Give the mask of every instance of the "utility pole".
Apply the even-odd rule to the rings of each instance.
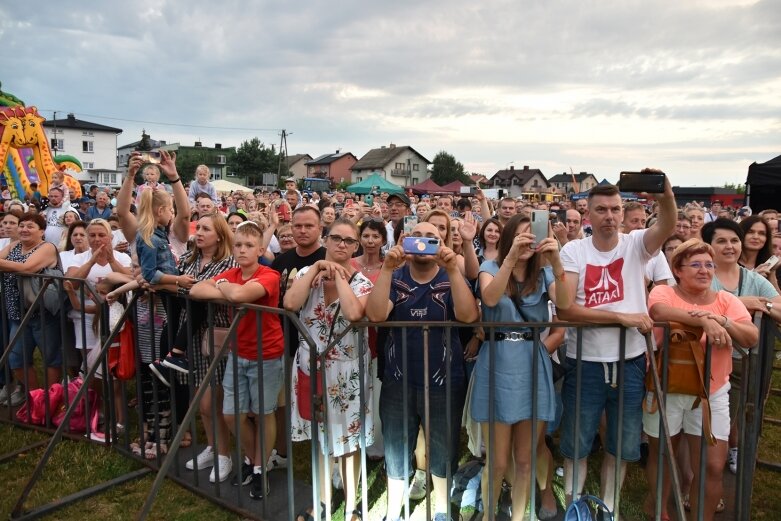
[[[287,151],[288,153],[287,144],[287,133],[285,129],[282,129],[280,135],[279,158],[277,178],[277,187],[279,184],[282,172],[283,164],[287,167]]]
[[[56,116],[56,111],[53,111],[54,135],[54,147],[50,147],[54,149],[54,155],[56,158],[58,150],[59,146],[59,140],[57,135]]]

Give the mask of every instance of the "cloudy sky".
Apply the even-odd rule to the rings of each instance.
[[[2,88],[35,105],[50,119],[52,110],[75,113],[79,118],[123,128],[120,145],[137,139],[143,127],[155,138],[188,144],[196,140],[230,146],[254,136],[269,144],[279,142],[279,129],[287,129],[289,153],[323,154],[340,148],[361,156],[372,148],[393,143],[412,146],[430,159],[444,148],[473,171],[489,175],[509,165],[539,167],[548,177],[572,169],[615,180],[619,171],[656,165],[669,173],[675,185],[721,185],[726,182],[744,182],[748,164],[781,155],[781,6],[777,0],[508,1],[398,0],[394,2],[298,0],[292,2],[187,0],[40,0],[34,3],[4,1],[0,6],[0,48],[2,52]]]

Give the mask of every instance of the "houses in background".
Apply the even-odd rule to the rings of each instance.
[[[351,167],[351,183],[358,183],[373,174],[378,174],[385,180],[400,186],[411,186],[424,181],[431,177],[427,167],[431,162],[410,146],[398,146],[392,143],[388,146],[382,146],[369,151]]]

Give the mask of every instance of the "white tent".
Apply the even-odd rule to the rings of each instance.
[[[212,182],[215,188],[218,193],[228,193],[232,192],[239,191],[251,192],[252,190],[245,186],[239,184],[224,180],[218,180]]]

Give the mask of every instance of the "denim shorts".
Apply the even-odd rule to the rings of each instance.
[[[612,385],[613,379],[617,380],[618,362],[609,363],[582,361],[581,391],[577,456],[581,460],[589,455],[594,437],[598,431],[603,410],[607,417],[607,440],[602,440],[605,450],[613,456],[617,456],[617,426],[622,427],[621,459],[628,462],[639,461],[643,414],[642,404],[645,394],[646,355],[642,355],[625,361],[623,393],[623,422],[618,415],[618,402],[621,389]],[[564,408],[560,432],[560,452],[567,459],[575,459],[576,383],[576,360],[568,357],[564,361],[565,375],[562,396]]]
[[[224,392],[223,413],[229,415],[237,414],[234,399],[236,393],[238,397],[238,414],[254,413],[259,415],[259,365],[257,360],[250,360],[235,356],[238,372],[234,376],[234,356],[231,352],[227,359],[227,364],[222,384]],[[283,368],[282,357],[275,359],[263,360],[262,364],[263,406],[263,414],[272,414],[276,409],[278,397],[283,380]]]
[[[416,470],[413,458],[419,427],[422,423],[425,427],[424,390],[408,386],[408,397],[406,405],[403,400],[403,382],[385,380],[382,384],[379,407],[384,445],[386,472],[389,479],[402,480],[407,479]],[[430,445],[428,453],[432,475],[444,478],[447,474],[447,463],[450,462],[452,474],[456,472],[458,465],[461,419],[465,396],[465,390],[462,383],[453,382],[451,386],[452,393],[450,398],[451,424],[449,430],[447,424],[447,406],[445,388],[430,386]],[[405,461],[409,462],[409,476],[404,473]],[[407,428],[405,433],[403,420],[407,417]]]
[[[12,348],[9,358],[9,365],[11,369],[22,369],[25,365],[25,359],[28,367],[33,365],[33,353],[36,346],[40,349],[44,362],[45,367],[60,367],[62,363],[62,353],[60,323],[59,315],[52,315],[44,309],[43,324],[40,315],[33,316],[28,322],[26,328]],[[10,324],[9,340],[19,328],[21,321],[9,320]]]

